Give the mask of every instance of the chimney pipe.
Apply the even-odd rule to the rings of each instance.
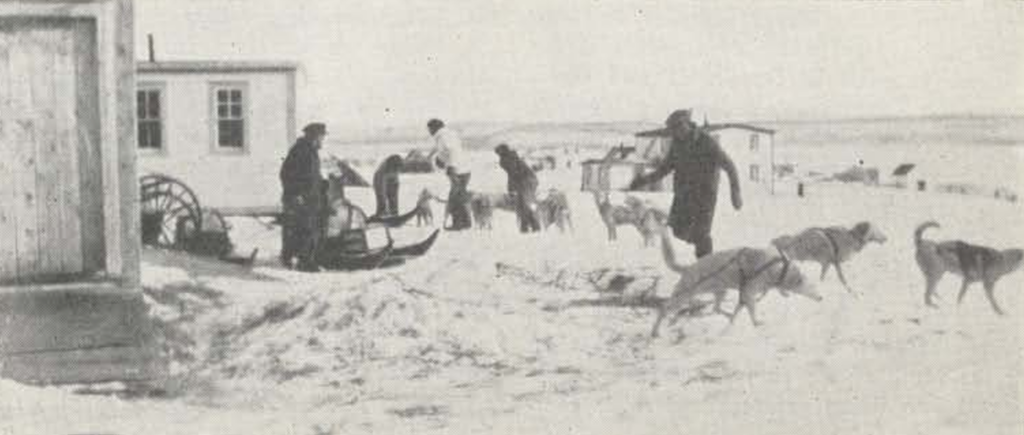
[[[149,62],[156,62],[155,56],[154,43],[154,39],[152,34],[147,34],[148,44],[148,56]]]

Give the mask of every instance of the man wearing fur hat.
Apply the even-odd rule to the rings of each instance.
[[[303,128],[303,134],[291,148],[281,167],[279,174],[283,189],[282,200],[283,209],[281,263],[291,269],[292,260],[298,258],[298,270],[313,272],[320,271],[315,259],[321,233],[321,222],[324,206],[324,190],[326,183],[321,174],[321,161],[318,153],[326,133],[326,126],[322,123],[311,123]]]
[[[724,170],[729,178],[732,204],[737,211],[742,207],[739,181],[734,164],[715,139],[691,122],[691,110],[676,110],[666,119],[666,128],[671,136],[671,144],[668,154],[654,172],[637,177],[630,185],[631,190],[660,180],[670,172],[674,172],[674,195],[668,222],[677,238],[694,245],[696,257],[700,258],[713,252],[711,233],[716,204],[720,170]]]

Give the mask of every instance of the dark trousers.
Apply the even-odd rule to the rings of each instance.
[[[536,214],[533,208],[535,201],[535,191],[527,191],[523,191],[513,193],[513,199],[515,208],[518,218],[521,233],[535,232],[540,230],[540,226],[537,220]]]
[[[448,199],[448,206],[449,212],[452,218],[452,225],[450,230],[458,230],[469,229],[472,225],[469,208],[469,199],[468,184],[470,180],[470,172],[463,174],[453,174],[449,177],[451,184]]]
[[[315,265],[317,251],[322,232],[321,213],[317,204],[310,204],[304,201],[301,205],[296,197],[282,198],[283,207],[282,224],[282,246],[280,256],[282,262],[290,266],[292,259],[297,258],[300,266],[306,266]]]
[[[712,253],[713,251],[713,241],[710,234],[704,234],[692,235],[686,228],[679,226],[673,226],[672,228],[674,236],[678,239],[693,244],[695,248],[695,257],[700,258]]]
[[[376,215],[381,216],[399,215],[399,210],[398,201],[399,183],[395,181],[393,182],[387,182],[375,188],[375,193],[377,205]]]

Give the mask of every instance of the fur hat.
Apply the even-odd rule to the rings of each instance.
[[[309,135],[326,135],[326,124],[318,122],[312,122],[314,123],[307,124],[302,130],[304,134]]]
[[[691,119],[692,110],[688,109],[678,109],[680,110],[673,111],[668,117],[664,123],[668,126],[675,125],[681,122],[689,122]]]

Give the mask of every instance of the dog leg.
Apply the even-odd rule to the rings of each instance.
[[[926,273],[925,277],[926,281],[926,291],[924,297],[924,301],[927,306],[934,308],[938,308],[938,305],[934,303],[933,298],[934,297],[937,285],[942,275],[934,276]]]
[[[661,323],[666,314],[665,306],[662,306],[659,310],[655,321],[652,327],[651,336],[653,338],[657,338],[659,335],[659,331]],[[665,302],[667,305],[668,301]]]
[[[838,276],[841,282],[849,294],[856,296],[858,295],[848,284],[843,273],[840,262],[835,262],[834,264]]]
[[[965,276],[962,281],[961,289],[958,294],[957,301],[958,305],[962,304],[964,298],[968,289],[970,283],[969,279]]]
[[[745,290],[741,290],[740,294],[740,298],[742,305],[746,306],[752,322],[754,326],[760,326],[763,324],[757,319],[755,306],[756,304],[756,296],[749,292]]]
[[[658,316],[652,329],[652,337],[656,337],[661,324],[665,317],[670,317],[669,323],[673,326],[677,322],[683,308],[689,305],[693,295],[687,293],[677,295],[673,295],[663,303],[659,312]]]
[[[824,280],[831,265],[830,261],[825,263],[822,263],[822,267],[821,271],[820,280]]]
[[[724,300],[725,296],[725,292],[718,292],[715,296],[714,312],[721,314],[728,317],[731,315],[727,312],[720,306]]]
[[[993,309],[997,314],[1001,316],[1005,315],[1005,313],[1000,307],[994,297],[995,281],[985,280],[984,284],[986,295]]]

